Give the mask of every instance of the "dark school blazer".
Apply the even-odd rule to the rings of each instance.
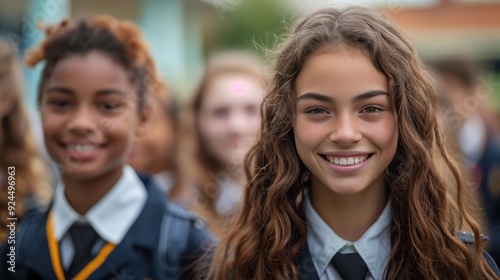
[[[299,270],[299,280],[319,280],[318,272],[316,270],[306,242],[306,244],[300,254],[298,266]],[[493,269],[498,276],[500,276],[500,271],[497,265],[492,258],[488,253],[484,251],[483,255],[488,263]],[[465,243],[470,243],[470,238],[473,236],[458,236]]]
[[[139,176],[148,191],[148,198],[142,211],[127,233],[122,242],[118,244],[105,261],[88,279],[94,280],[115,279],[192,279],[192,264],[201,257],[211,241],[211,236],[204,228],[202,222],[181,208],[168,201],[163,193],[158,189],[154,180],[148,176]],[[25,218],[19,228],[16,238],[16,250],[15,273],[8,271],[7,256],[9,245],[2,248],[0,258],[0,279],[25,279],[29,280],[44,279],[57,279],[53,270],[47,241],[46,226],[48,211],[37,213]],[[168,220],[167,224],[163,223],[164,219]],[[166,238],[169,232],[171,237]]]

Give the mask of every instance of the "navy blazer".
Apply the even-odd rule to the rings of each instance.
[[[299,280],[319,280],[318,272],[316,270],[310,252],[306,243],[302,251],[299,256],[299,261],[298,265],[299,273]],[[493,269],[498,276],[500,276],[500,271],[497,265],[492,258],[487,252],[482,252],[485,258],[488,263]]]
[[[89,278],[93,280],[116,279],[192,279],[192,264],[202,256],[207,244],[211,242],[211,238],[207,231],[202,227],[202,223],[187,212],[167,201],[164,194],[160,191],[151,177],[145,176],[140,176],[148,192],[148,198],[142,211],[124,238],[111,253],[105,261]],[[51,264],[46,232],[46,222],[49,211],[45,211],[26,217],[20,227],[16,237],[16,273],[7,271],[6,262],[7,247],[2,248],[1,263],[0,279],[57,279]],[[179,251],[169,249],[180,244],[166,244],[167,252],[160,252],[159,247],[160,240],[166,236],[160,236],[162,220],[166,215],[170,215],[178,220],[187,220],[186,226],[179,230],[186,231],[178,235],[187,240]],[[166,268],[167,258],[172,264],[172,260],[177,264]],[[173,251],[178,252],[175,257],[171,255]]]

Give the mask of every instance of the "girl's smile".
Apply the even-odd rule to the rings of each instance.
[[[325,154],[319,154],[325,160],[329,167],[334,171],[342,173],[350,173],[358,171],[365,166],[370,159],[373,153],[367,153],[354,151],[352,152],[348,152],[342,151],[344,152],[337,152]]]
[[[40,107],[46,147],[50,155],[61,167],[64,174],[68,175],[72,178],[91,179],[99,178],[111,172],[120,174],[133,141],[138,131],[145,126],[146,118],[143,112],[139,111],[135,89],[129,78],[129,73],[119,64],[106,55],[97,51],[86,54],[71,56],[60,61],[55,67],[51,77],[46,81]]]
[[[78,141],[74,144],[62,144],[62,147],[65,148],[67,154],[71,159],[79,162],[86,161],[90,161],[98,157],[101,152],[106,148],[106,145],[102,145],[90,142],[87,143]]]

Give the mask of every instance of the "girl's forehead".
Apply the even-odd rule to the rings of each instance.
[[[206,86],[202,103],[205,105],[221,102],[228,103],[235,103],[251,101],[259,102],[263,99],[264,93],[264,88],[258,80],[250,75],[237,73],[232,74],[222,75],[210,81]]]
[[[86,80],[91,83],[102,82],[128,82],[128,72],[123,66],[116,62],[111,57],[99,52],[90,52],[90,53],[78,55],[72,55],[62,59],[55,64],[49,80],[56,80],[60,82],[73,82]]]

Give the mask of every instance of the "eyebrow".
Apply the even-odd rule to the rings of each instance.
[[[329,96],[317,93],[309,92],[298,97],[297,101],[310,99],[320,101],[322,102],[335,103],[334,99]]]
[[[57,87],[52,87],[48,89],[47,88],[47,93],[57,92],[58,93],[62,93],[66,95],[74,95],[75,93],[74,89],[64,87],[56,86]],[[96,95],[100,96],[104,95],[117,94],[125,96],[127,94],[126,93],[120,90],[111,88],[109,89],[104,89],[97,91]]]
[[[388,98],[388,93],[382,90],[372,90],[374,91],[369,91],[358,95],[353,98],[352,101],[354,103],[365,100],[381,95],[386,95]]]
[[[336,101],[331,97],[330,96],[318,93],[308,92],[298,97],[297,101],[310,99],[319,101],[324,102],[332,103],[336,103]],[[388,96],[388,93],[382,90],[372,90],[374,91],[370,91],[357,95],[351,99],[353,103],[354,103],[369,99],[375,97],[375,96],[384,95]]]

